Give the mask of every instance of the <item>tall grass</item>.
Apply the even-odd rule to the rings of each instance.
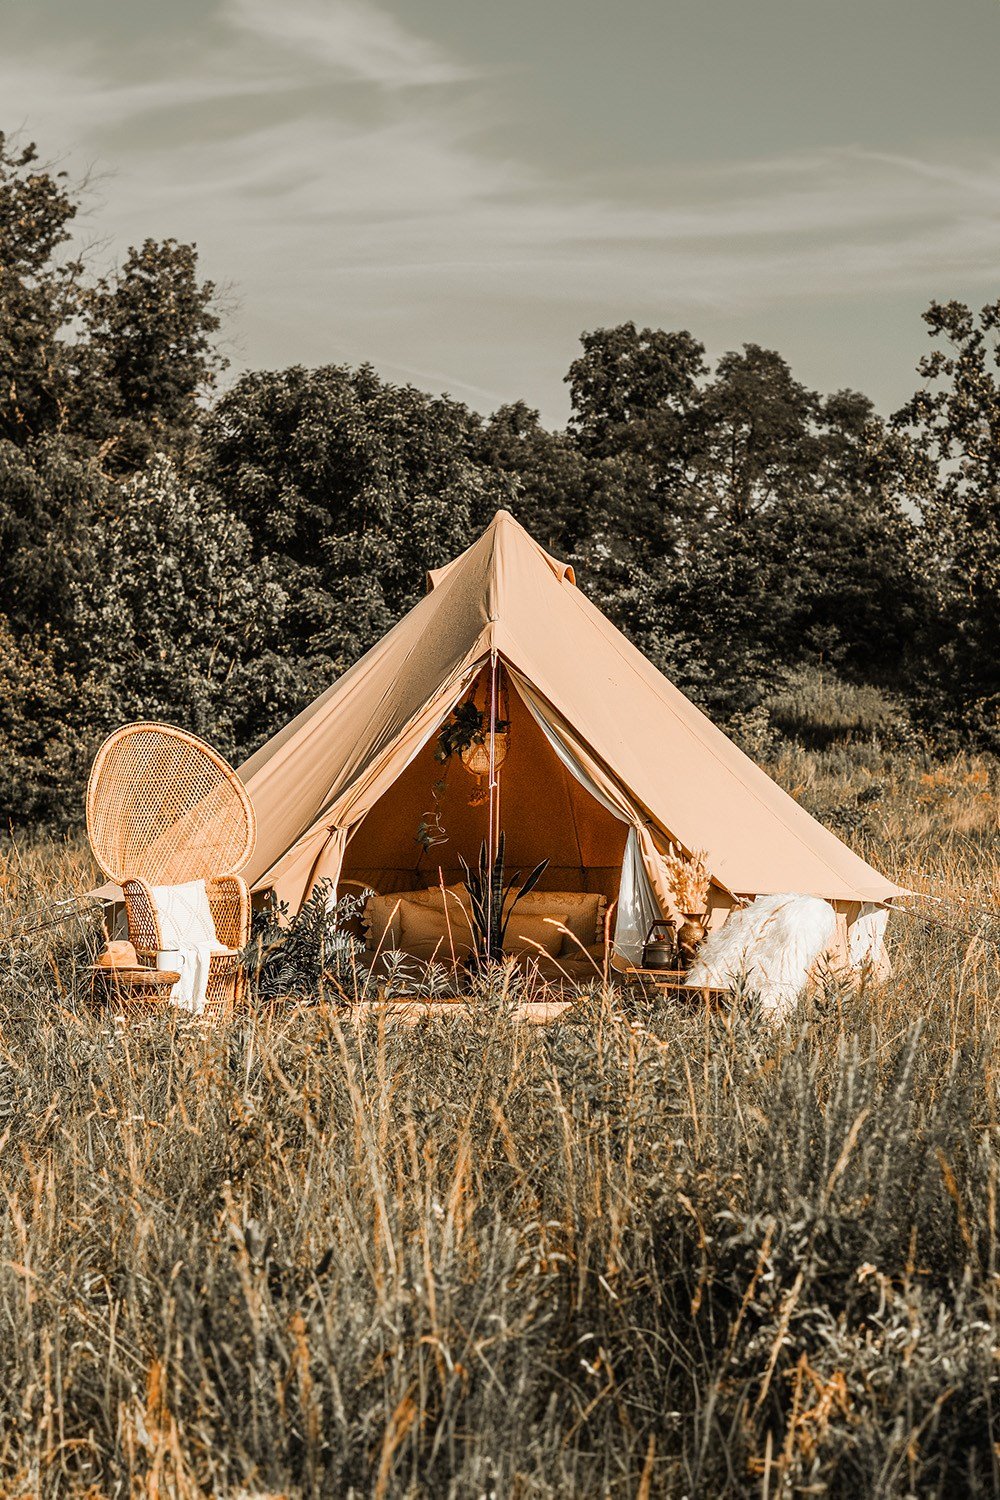
[[[470,1017],[402,1031],[374,1023],[357,1029],[330,1004],[261,1013],[227,1028],[204,1030],[182,1018],[122,1024],[91,1015],[74,955],[87,935],[74,924],[20,939],[0,960],[0,1493],[29,1495],[578,1496],[942,1496],[999,1494],[998,1277],[1000,966],[990,923],[996,902],[995,787],[990,766],[961,761],[939,773],[890,764],[857,772],[791,751],[779,771],[802,798],[862,809],[854,841],[942,900],[896,922],[894,979],[885,989],[852,992],[831,982],[778,1034],[743,1013],[713,1014],[604,992],[584,999],[572,1022],[543,1029],[512,1026],[504,1005],[481,1003]],[[6,861],[0,927],[84,872],[68,846]]]

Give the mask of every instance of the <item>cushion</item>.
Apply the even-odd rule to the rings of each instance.
[[[153,900],[157,915],[162,948],[174,950],[190,948],[203,944],[217,944],[217,936],[207,894],[205,881],[201,879],[174,886],[151,886]]]
[[[471,946],[472,937],[469,922],[463,908],[456,903],[455,910],[446,912],[442,907],[414,902],[404,898],[399,902],[399,946],[405,951],[412,951],[412,944],[425,943],[439,944],[444,952],[450,954],[451,948],[460,945]]]
[[[544,954],[555,959],[563,942],[563,934],[546,916],[522,911],[519,903],[510,918],[503,944],[505,953],[527,957],[539,957]]]
[[[518,902],[515,914],[522,912],[526,915],[547,916],[557,919],[572,933],[573,938],[560,936],[563,952],[570,956],[579,954],[579,944],[588,947],[596,942],[603,943],[606,899],[602,893],[582,892],[550,892],[537,890],[529,893]]]
[[[398,916],[398,904],[404,900],[420,905],[442,908],[442,895],[440,886],[435,886],[417,891],[404,891],[372,896],[366,904],[362,919],[366,935],[366,946],[371,949],[399,947],[400,927]],[[449,914],[459,911],[466,894],[463,884],[446,888]]]
[[[404,940],[401,951],[408,957],[423,962],[433,961],[450,967],[452,962],[452,948],[443,940]],[[464,944],[454,941],[454,957],[457,962],[463,962],[471,956],[472,949],[468,942]]]

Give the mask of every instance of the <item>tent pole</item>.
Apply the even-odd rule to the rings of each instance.
[[[499,810],[498,805],[495,750],[497,674],[497,654],[495,648],[491,648],[489,723],[489,796],[488,819],[488,859],[489,881],[487,896],[487,917],[489,929],[492,933],[493,873],[498,837],[497,823]]]

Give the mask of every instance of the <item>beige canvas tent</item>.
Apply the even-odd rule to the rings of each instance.
[[[506,511],[500,511],[480,538],[453,562],[429,575],[427,594],[379,643],[240,768],[257,813],[258,843],[247,873],[255,890],[271,889],[295,911],[321,879],[361,882],[385,893],[458,877],[460,854],[474,862],[486,830],[488,806],[469,806],[469,781],[461,767],[452,768],[438,792],[437,733],[453,708],[487,676],[501,680],[509,705],[509,750],[499,778],[499,821],[506,834],[508,865],[526,870],[545,857],[551,861],[542,885],[554,890],[599,890],[618,902],[615,943],[622,955],[635,956],[648,921],[669,907],[660,854],[672,840],[688,851],[707,850],[713,922],[719,922],[736,898],[783,892],[813,893],[835,904],[843,937],[861,913],[899,890],[802,809],[648,662],[576,587],[572,568],[548,555]],[[417,841],[418,825],[433,805],[444,837],[426,852]]]

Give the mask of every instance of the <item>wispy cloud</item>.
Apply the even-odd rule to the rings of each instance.
[[[440,85],[465,80],[473,74],[436,45],[409,30],[387,12],[361,0],[285,0],[278,5],[272,0],[226,0],[224,14],[232,26],[274,46],[290,49],[345,76],[388,87]]]
[[[503,150],[503,134],[464,62],[364,0],[224,0],[215,23],[187,53],[149,57],[142,77],[104,51],[51,52],[41,40],[33,52],[0,56],[0,93],[7,125],[21,123],[48,148],[74,147],[77,159],[110,167],[100,217],[118,244],[167,233],[198,240],[209,275],[232,280],[242,299],[243,351],[249,363],[370,357],[388,370],[435,372],[433,382],[469,392],[523,390],[521,369],[566,367],[565,332],[624,316],[678,321],[711,313],[733,319],[762,308],[995,279],[1000,207],[1000,152],[969,144],[958,159],[929,151],[901,155],[835,146],[741,162],[631,172],[627,181],[555,174]]]

